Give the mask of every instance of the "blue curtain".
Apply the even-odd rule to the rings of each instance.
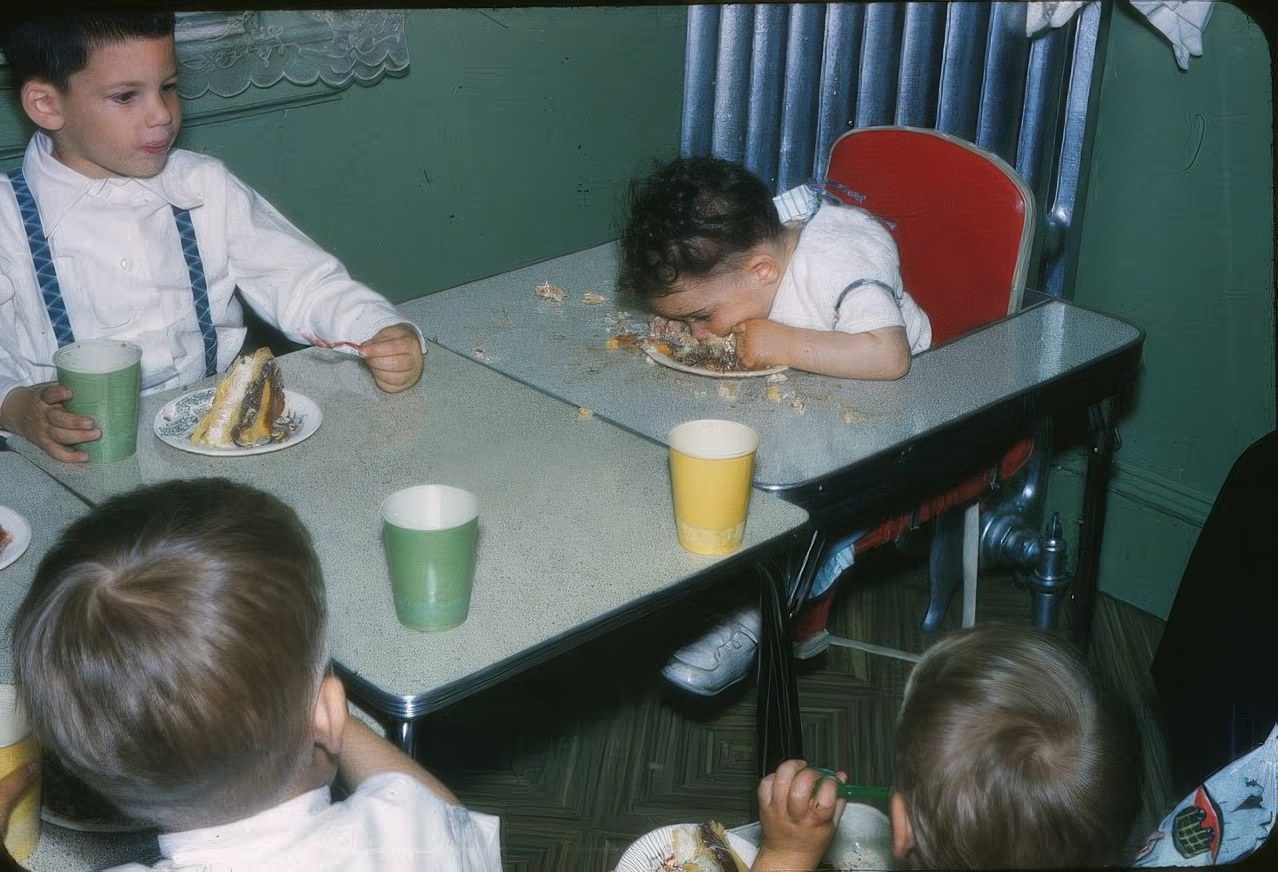
[[[689,8],[681,148],[683,154],[712,154],[741,162],[780,191],[822,176],[830,144],[850,128],[892,124],[933,128],[961,137],[999,155],[1016,169],[1035,193],[1041,232],[1031,287],[1060,297],[1064,289],[1066,254],[1079,191],[1081,160],[1087,145],[1087,111],[1103,14],[1102,3],[1091,3],[1067,26],[1027,39],[1025,2],[884,2],[822,4],[704,5]]]

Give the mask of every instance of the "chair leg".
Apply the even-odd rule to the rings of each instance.
[[[922,623],[922,630],[927,633],[933,633],[938,630],[955,591],[964,579],[964,533],[966,524],[964,508],[953,508],[936,516],[930,556],[930,591],[928,608]]]
[[[976,607],[980,544],[980,502],[968,506],[964,513],[964,526],[962,555],[963,565],[963,585],[962,626],[966,628],[974,625],[976,620]]]

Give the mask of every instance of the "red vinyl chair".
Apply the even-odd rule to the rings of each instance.
[[[901,127],[872,127],[848,131],[832,145],[825,183],[826,194],[864,209],[888,223],[899,250],[904,286],[930,317],[934,347],[1019,310],[1034,231],[1034,197],[1027,185],[1004,160],[963,140],[936,130]],[[930,603],[922,626],[927,633],[937,630],[959,581],[964,589],[963,626],[974,623],[981,502],[1026,466],[1035,442],[1029,436],[1011,445],[997,465],[972,470],[959,483],[922,501],[912,512],[887,519],[869,529],[855,544],[856,555],[889,542],[932,520],[937,533],[932,542]],[[796,620],[796,639],[825,624],[831,595]],[[853,640],[829,639],[833,643],[913,660],[918,656]]]

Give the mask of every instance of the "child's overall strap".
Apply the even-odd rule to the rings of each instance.
[[[189,212],[172,205],[173,212],[181,240],[183,254],[187,264],[191,285],[194,307],[204,343],[206,371],[206,377],[217,373],[217,341],[216,332],[212,323],[206,278],[199,251],[192,219]]]
[[[47,239],[44,232],[38,208],[22,169],[18,167],[8,173],[24,224],[37,280],[59,347],[72,343],[75,339],[68,317]],[[173,211],[190,277],[194,308],[204,345],[205,375],[211,376],[217,373],[217,337],[212,321],[205,275],[189,211],[174,207]]]
[[[75,342],[74,336],[63,300],[48,241],[44,233],[37,205],[20,166],[8,173],[17,201],[25,228],[37,280],[59,347]]]

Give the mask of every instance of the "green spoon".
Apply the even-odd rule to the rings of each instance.
[[[887,802],[890,796],[890,788],[858,785],[845,782],[838,782],[838,795],[850,801],[872,804],[882,804]],[[813,766],[808,768],[821,774],[823,778],[828,777],[838,781],[838,776],[835,770]]]

